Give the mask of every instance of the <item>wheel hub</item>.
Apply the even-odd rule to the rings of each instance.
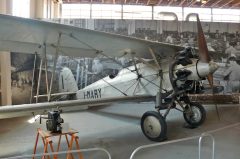
[[[143,124],[145,132],[148,136],[153,137],[151,138],[158,137],[160,135],[161,131],[161,126],[158,120],[158,119],[153,116],[148,116],[150,117],[145,118],[145,120]]]
[[[190,108],[192,109],[192,111],[189,116],[190,119],[194,122],[199,122],[201,119],[201,113],[199,109],[195,107]]]

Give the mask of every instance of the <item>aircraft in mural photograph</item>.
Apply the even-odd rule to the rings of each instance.
[[[167,129],[166,118],[171,109],[176,109],[182,112],[185,120],[190,126],[196,127],[200,125],[204,122],[206,115],[204,107],[199,103],[193,102],[189,99],[188,94],[193,89],[195,81],[200,81],[207,78],[211,86],[213,86],[213,74],[219,66],[211,60],[207,47],[203,31],[198,15],[196,15],[197,19],[198,37],[198,48],[185,48],[180,46],[125,36],[79,28],[71,26],[47,22],[4,15],[0,15],[0,50],[33,54],[38,53],[44,58],[48,54],[52,54],[55,60],[52,72],[54,72],[56,67],[56,60],[58,55],[62,55],[72,57],[87,57],[91,58],[100,57],[105,57],[110,59],[114,62],[119,63],[114,59],[117,57],[123,57],[132,59],[132,66],[124,68],[117,73],[108,76],[99,80],[80,90],[79,91],[72,72],[67,68],[63,68],[59,76],[59,86],[60,94],[71,94],[73,100],[61,101],[52,101],[53,94],[51,94],[54,73],[52,73],[52,78],[47,96],[49,102],[42,103],[4,106],[0,108],[0,118],[7,118],[26,115],[39,114],[54,109],[61,109],[66,110],[72,108],[81,109],[87,106],[95,106],[119,102],[136,102],[155,101],[155,107],[156,111],[149,111],[143,114],[141,121],[141,127],[143,132],[146,137],[153,141],[162,141],[166,139]]]

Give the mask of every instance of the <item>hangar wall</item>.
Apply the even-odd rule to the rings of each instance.
[[[33,65],[29,66],[29,62],[32,62],[32,56],[22,54],[18,56],[14,53],[7,52],[1,49],[0,54],[0,105],[5,105],[18,104],[29,103],[30,93],[30,89],[32,81],[31,81]],[[30,0],[30,18],[40,19],[47,18],[59,18],[60,14],[60,4],[52,1],[46,0]],[[13,6],[14,0],[0,0],[0,14],[6,14],[13,15]]]
[[[0,53],[0,90],[0,105],[10,105],[12,104],[12,100],[11,83],[11,73],[10,56],[10,52],[7,52],[3,50],[1,50]],[[12,12],[12,0],[1,0],[0,3],[0,13],[3,14],[11,14]]]
[[[30,0],[30,18],[42,19],[43,18],[60,18],[60,3],[55,3],[55,2],[51,0],[52,1],[46,0]]]

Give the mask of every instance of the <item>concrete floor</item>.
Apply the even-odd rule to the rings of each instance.
[[[80,112],[73,112],[61,114],[65,121],[66,125],[79,131],[80,145],[82,149],[96,147],[101,147],[106,149],[110,152],[113,159],[125,159],[129,158],[134,149],[142,145],[151,144],[156,143],[150,141],[143,135],[139,124],[142,114],[146,111],[154,109],[153,103],[143,103],[139,104],[118,104],[103,108],[96,108]],[[39,127],[45,128],[45,124],[40,125],[39,123],[29,124],[27,121],[30,117],[24,117],[18,118],[0,120],[0,158],[6,157],[31,154],[32,153],[35,140],[36,130]],[[240,112],[239,105],[227,105],[223,106],[219,106],[220,120],[218,118],[214,106],[206,106],[207,112],[207,120],[201,127],[194,129],[188,129],[183,127],[184,123],[182,113],[175,110],[172,110],[167,119],[168,129],[167,135],[168,137],[168,141],[199,135],[203,132],[212,130],[240,122]],[[175,158],[182,159],[196,159],[198,156],[198,140],[190,140],[188,141],[180,142],[143,150],[138,153],[135,158],[140,159],[153,158],[160,158],[171,159]],[[240,155],[240,125],[235,126],[235,127],[212,133],[216,140],[216,159],[238,159]],[[211,154],[211,148],[210,141],[204,140],[203,154],[203,158],[210,158]],[[99,158],[103,159],[108,157],[100,153],[84,153],[85,158]],[[42,146],[39,146],[38,153],[42,152]]]

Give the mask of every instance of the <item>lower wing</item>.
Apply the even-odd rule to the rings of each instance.
[[[29,116],[35,114],[41,114],[45,113],[49,110],[56,109],[61,109],[66,112],[66,111],[71,110],[80,110],[95,106],[101,106],[105,104],[110,104],[116,102],[120,103],[125,102],[136,102],[151,101],[155,99],[155,96],[128,96],[126,97],[106,98],[101,99],[87,100],[74,100],[64,101],[52,102],[40,103],[32,104],[14,105],[4,106],[0,107],[0,119],[16,117],[23,116]]]

